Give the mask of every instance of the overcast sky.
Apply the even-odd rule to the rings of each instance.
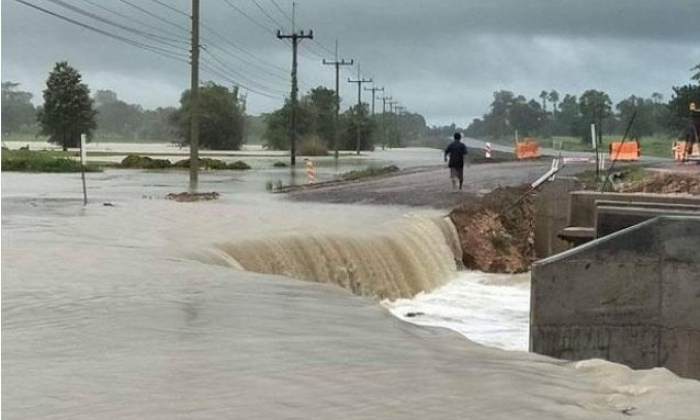
[[[314,30],[314,40],[302,40],[298,69],[302,92],[319,85],[334,88],[334,68],[322,65],[321,58],[331,59],[336,38],[340,44],[340,57],[361,63],[361,76],[373,81],[408,110],[425,115],[429,125],[455,124],[464,126],[487,111],[494,91],[506,89],[536,100],[543,89],[578,95],[589,88],[607,91],[615,103],[633,94],[645,97],[659,91],[667,101],[672,95],[671,87],[689,83],[692,67],[700,62],[699,0],[298,0],[296,10],[296,29]],[[21,89],[35,93],[35,103],[40,103],[46,77],[56,62],[65,60],[78,69],[91,90],[108,89],[115,91],[121,100],[148,108],[177,105],[181,92],[189,87],[188,38],[190,0],[21,0],[127,40],[117,40],[44,13],[13,0],[2,0],[2,81],[21,82]],[[276,38],[275,30],[291,31],[292,0],[201,0],[203,80],[230,85],[237,82],[248,89],[248,110],[252,115],[277,109],[290,90],[291,45]],[[344,68],[340,81],[344,107],[357,101],[357,87],[346,82],[348,77],[357,78],[357,66]],[[370,92],[363,91],[363,102],[371,100]],[[100,19],[79,14],[80,9]],[[136,42],[147,50],[125,43]]]

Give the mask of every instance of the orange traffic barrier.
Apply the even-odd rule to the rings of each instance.
[[[529,139],[525,139],[522,141],[518,141],[516,144],[516,155],[517,159],[525,159],[540,158],[540,148],[538,142],[534,140]]]
[[[609,148],[610,161],[638,161],[641,155],[641,148],[637,140],[633,141],[625,142],[611,142]]]
[[[687,161],[690,156],[700,156],[700,144],[696,142],[690,145],[685,140],[679,140],[674,143],[673,149],[673,157],[675,161]]]

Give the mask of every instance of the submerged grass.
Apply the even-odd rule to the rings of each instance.
[[[25,149],[13,150],[2,148],[2,171],[35,172],[64,173],[72,173],[81,171],[81,163],[56,152],[42,151],[33,151]],[[100,172],[103,168],[93,163],[88,163],[85,167],[85,171],[90,172]]]
[[[394,165],[389,166],[379,167],[375,166],[371,166],[364,170],[356,171],[352,171],[339,175],[339,179],[346,181],[355,180],[370,177],[382,175],[398,171],[400,169]]]

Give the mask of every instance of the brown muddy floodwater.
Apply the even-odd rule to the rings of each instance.
[[[2,415],[4,419],[438,419],[622,419],[698,419],[700,382],[681,379],[665,370],[637,371],[601,361],[563,362],[527,353],[482,346],[449,329],[412,325],[390,314],[418,307],[481,333],[480,341],[499,336],[505,344],[515,327],[498,331],[497,325],[523,321],[527,313],[502,309],[500,305],[521,305],[528,279],[506,277],[453,286],[466,274],[455,271],[454,239],[441,211],[391,206],[340,205],[292,202],[264,191],[265,174],[203,173],[201,190],[222,192],[222,198],[216,202],[178,203],[161,199],[168,192],[180,192],[186,184],[186,173],[111,171],[87,176],[91,205],[81,206],[79,175],[2,174]],[[421,294],[411,298],[420,288],[444,295]],[[448,311],[451,305],[469,310]]]

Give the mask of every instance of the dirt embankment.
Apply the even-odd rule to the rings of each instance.
[[[466,268],[488,272],[513,273],[528,271],[534,256],[534,205],[532,195],[522,197],[529,189],[528,185],[520,187],[501,187],[482,197],[469,202],[453,210],[449,216],[457,229],[463,252],[463,263]]]
[[[480,198],[475,197],[470,201],[454,209],[449,216],[457,229],[463,252],[463,263],[466,268],[488,272],[513,273],[527,271],[535,258],[534,245],[535,218],[534,195],[522,196],[529,190],[529,184],[518,187],[501,187]],[[700,172],[696,173],[655,173],[638,180],[622,183],[616,187],[618,192],[636,193],[641,192],[663,194],[681,194],[700,195]]]
[[[682,173],[659,173],[646,177],[641,180],[622,184],[619,191],[634,193],[639,192],[650,193],[673,194],[681,194],[700,195],[700,172],[692,174]]]

